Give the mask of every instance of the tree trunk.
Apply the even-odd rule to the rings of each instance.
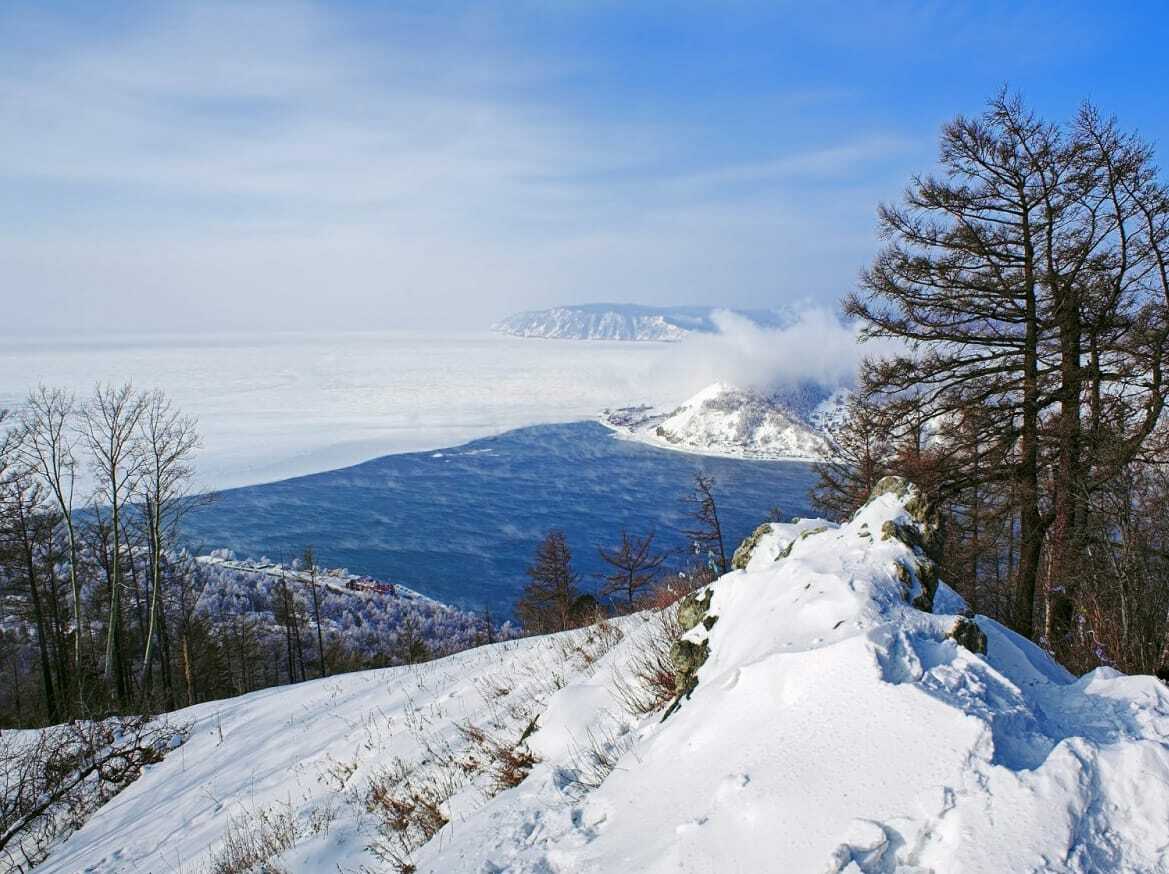
[[[1053,498],[1053,517],[1050,541],[1049,575],[1046,584],[1048,595],[1045,630],[1049,645],[1057,649],[1071,629],[1074,611],[1078,536],[1077,509],[1080,502],[1081,473],[1080,469],[1081,447],[1081,332],[1079,300],[1075,287],[1071,284],[1059,297],[1057,317],[1060,347],[1060,413],[1057,450],[1057,467]]]
[[[1038,322],[1034,268],[1034,252],[1028,215],[1024,212],[1023,231],[1024,239],[1025,333],[1023,347],[1023,386],[1020,458],[1017,470],[1018,497],[1020,502],[1020,542],[1015,604],[1015,630],[1025,637],[1032,638],[1034,634],[1035,597],[1039,575],[1043,536],[1038,475],[1039,439]],[[1025,191],[1020,191],[1020,202],[1026,203]]]
[[[181,644],[181,653],[182,657],[184,681],[187,707],[195,704],[194,697],[194,688],[191,664],[189,642],[189,632],[184,628]]]
[[[41,666],[43,689],[49,723],[56,723],[60,719],[54,687],[51,664],[48,648],[48,635],[37,578],[34,549],[29,528],[29,520],[25,513],[25,509],[22,505],[18,510],[22,546],[37,631],[38,647]]]
[[[148,616],[145,647],[142,669],[142,700],[145,705],[151,684],[151,670],[155,644],[157,615],[159,610],[159,602],[161,586],[161,512],[158,500],[148,504],[151,571],[151,588],[148,606]]]

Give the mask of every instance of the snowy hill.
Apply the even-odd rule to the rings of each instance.
[[[605,411],[601,421],[624,436],[657,446],[707,454],[755,458],[816,460],[824,457],[828,446],[814,424],[822,406],[835,404],[837,396],[822,391],[813,398],[804,393],[804,415],[800,415],[779,397],[769,397],[752,390],[716,382],[671,411],[665,412],[649,407],[633,407]]]
[[[642,341],[679,341],[692,332],[715,333],[718,329],[713,317],[722,307],[654,307],[626,304],[588,304],[522,312],[504,319],[493,326],[495,331],[516,336],[556,339]],[[777,310],[732,310],[737,314],[763,327],[776,328],[786,326],[794,320],[793,313]]]
[[[837,872],[843,874],[998,874],[1012,872],[1152,874],[1169,870],[1169,689],[1155,679],[1100,669],[1076,680],[1037,647],[988,619],[963,615],[964,605],[937,577],[929,552],[938,524],[912,485],[889,477],[852,521],[840,527],[816,520],[764,525],[736,552],[737,569],[661,614],[642,614],[568,633],[483,647],[428,664],[342,676],[200,706],[171,715],[188,726],[188,739],[100,810],[48,857],[45,872],[204,871],[247,857],[257,870],[471,872]],[[643,679],[664,666],[683,695],[674,701]]]

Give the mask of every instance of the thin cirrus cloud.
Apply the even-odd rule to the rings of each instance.
[[[693,148],[679,126],[579,106],[556,83],[588,81],[594,60],[529,53],[471,24],[441,28],[402,16],[371,41],[329,5],[228,5],[164,6],[118,27],[87,28],[44,11],[10,19],[0,40],[0,139],[6,143],[0,246],[20,330],[29,333],[241,327],[478,327],[513,308],[598,299],[755,305],[802,296],[836,297],[872,246],[871,205],[886,190],[871,177],[912,149],[911,141],[882,131],[857,131],[840,142],[730,152]],[[822,258],[847,253],[825,272]]]

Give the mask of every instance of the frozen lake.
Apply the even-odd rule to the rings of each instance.
[[[205,442],[197,464],[201,487],[208,489],[258,483],[349,465],[385,454],[437,448],[531,424],[569,421],[594,417],[603,407],[641,401],[676,403],[701,386],[701,378],[680,381],[662,377],[677,370],[661,364],[679,351],[666,344],[526,340],[489,334],[368,333],[323,335],[291,334],[123,338],[95,341],[6,341],[0,347],[0,408],[15,408],[37,382],[65,386],[85,396],[99,380],[165,390],[184,410],[197,416]]]
[[[613,545],[623,524],[639,534],[656,528],[661,547],[685,548],[680,529],[688,523],[681,501],[698,469],[715,475],[720,510],[730,551],[778,506],[787,515],[810,515],[807,492],[815,476],[809,464],[745,461],[687,455],[616,438],[593,421],[525,428],[444,451],[392,455],[344,469],[220,493],[215,503],[189,516],[186,527],[194,549],[230,547],[242,557],[288,560],[313,543],[323,564],[397,581],[447,602],[474,608],[489,604],[498,617],[509,615],[536,544],[550,527],[564,528],[586,588],[596,584],[591,575],[602,569],[596,547]]]

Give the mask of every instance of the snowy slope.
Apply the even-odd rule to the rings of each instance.
[[[1104,668],[1075,680],[1031,643],[983,617],[974,618],[986,636],[985,655],[957,595],[937,582],[923,550],[933,527],[914,488],[891,478],[853,520],[841,527],[811,520],[762,527],[745,565],[683,603],[687,642],[674,648],[696,667],[691,692],[672,713],[633,716],[621,705],[621,679],[658,628],[656,616],[644,613],[598,628],[486,647],[419,667],[367,672],[195,707],[174,717],[194,722],[190,739],[99,812],[50,857],[43,871],[196,871],[206,848],[221,840],[229,823],[285,816],[293,821],[294,844],[274,857],[289,872],[396,870],[387,859],[408,842],[410,864],[422,873],[549,872],[797,872],[855,874],[953,874],[1017,872],[1169,872],[1169,690],[1151,677],[1126,677]],[[537,760],[519,784],[506,789],[483,768],[485,731]],[[386,804],[370,803],[371,780],[393,800],[435,801],[437,831],[417,833],[418,814],[385,817]]]
[[[555,339],[639,341],[679,341],[692,332],[714,333],[718,330],[713,317],[722,307],[654,307],[626,304],[589,304],[523,312],[507,317],[492,327],[495,331],[516,336]],[[735,310],[734,312],[763,327],[776,328],[785,326],[794,320],[792,313],[778,310]]]
[[[757,392],[716,382],[668,413],[646,407],[606,411],[601,421],[624,436],[660,447],[678,449],[699,453],[737,457],[816,460],[824,457],[827,450],[826,442],[809,421],[798,416],[780,403]]]

